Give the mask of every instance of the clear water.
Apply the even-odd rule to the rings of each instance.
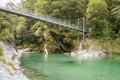
[[[22,65],[23,66],[30,70],[26,70],[27,74],[30,79],[31,80],[120,80],[120,56],[107,57],[102,59],[85,60],[81,60],[81,61],[76,58],[71,57],[66,55],[58,54],[49,54],[48,62],[44,60],[44,55],[42,54],[24,54],[21,59]]]

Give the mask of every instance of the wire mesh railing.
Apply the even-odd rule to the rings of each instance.
[[[53,17],[50,16],[45,14],[37,13],[31,12],[33,11],[23,10],[19,9],[10,7],[11,8],[0,6],[0,10],[7,12],[8,12],[19,15],[29,17],[43,21],[48,22],[62,26],[73,29],[80,31],[81,31],[83,30],[79,28],[81,27],[75,24],[72,24],[68,21],[64,21],[60,19]]]

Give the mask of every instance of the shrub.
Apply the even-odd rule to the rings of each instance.
[[[84,42],[82,46],[83,48],[84,49],[89,49],[90,45],[89,42],[85,42],[85,44]]]
[[[114,43],[119,45],[120,47],[120,38],[116,38],[118,39],[115,39]]]
[[[13,42],[14,40],[14,38],[13,34],[8,30],[10,29],[4,29],[0,34],[0,39],[1,39],[8,42]]]
[[[104,42],[102,40],[103,44],[103,47],[106,53],[119,54],[120,54],[120,38],[116,38],[115,40],[111,40],[105,39]],[[101,42],[101,44],[102,44],[102,43]]]
[[[113,53],[120,54],[120,38],[116,38],[118,39],[115,39],[112,45],[112,50],[111,48],[112,52]]]

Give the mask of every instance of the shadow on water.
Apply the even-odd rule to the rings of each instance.
[[[66,63],[71,63],[71,64],[76,62],[73,60],[68,60],[70,61],[66,61]]]
[[[41,72],[43,71],[38,71],[37,69],[28,67],[21,67],[25,70],[23,71],[26,76],[31,80],[37,80],[39,79],[35,79],[33,78],[35,77],[39,77],[41,79],[39,80],[44,80],[44,78],[49,77]],[[34,77],[33,77],[33,76],[34,76]]]

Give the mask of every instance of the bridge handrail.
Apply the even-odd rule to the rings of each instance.
[[[22,10],[15,8],[11,8],[0,6],[1,11],[2,10],[11,11],[9,12],[19,13],[19,14],[28,16],[32,17],[45,21],[49,22],[63,26],[74,29],[79,30],[83,31],[81,30],[83,29],[79,29],[81,28],[77,25],[75,24],[72,24],[68,21],[63,21],[60,19],[53,17],[40,13],[35,13],[31,11],[23,10]]]

